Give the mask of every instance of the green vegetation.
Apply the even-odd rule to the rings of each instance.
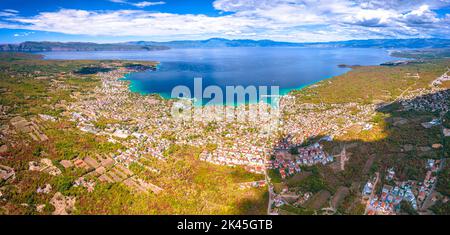
[[[0,201],[0,213],[10,214],[50,214],[55,209],[48,203],[56,192],[60,192],[64,195],[76,197],[75,214],[262,214],[266,212],[268,197],[267,188],[239,190],[239,183],[262,180],[265,176],[252,174],[243,169],[212,165],[198,160],[199,153],[204,149],[187,146],[172,145],[164,154],[168,159],[165,163],[150,156],[130,165],[130,169],[138,176],[163,188],[163,192],[157,195],[150,193],[135,193],[120,183],[103,183],[92,177],[97,183],[92,194],[82,187],[74,187],[74,181],[89,172],[78,168],[65,168],[58,162],[62,160],[88,156],[102,156],[112,154],[124,148],[120,143],[112,143],[105,137],[83,132],[76,127],[76,123],[68,120],[65,106],[74,101],[74,97],[87,94],[99,84],[99,80],[90,73],[104,71],[102,63],[109,63],[113,61],[59,61],[37,60],[32,57],[28,59],[0,60],[0,105],[10,107],[8,114],[21,116],[29,120],[40,114],[52,115],[57,121],[42,121],[39,125],[48,138],[45,142],[30,142],[30,137],[20,133],[12,142],[22,145],[9,149],[9,153],[15,158],[0,158],[0,164],[12,167],[17,171],[14,184],[5,181],[1,184],[3,196],[7,201]],[[38,162],[43,158],[48,158],[63,173],[57,176],[28,170],[30,161]],[[109,125],[120,124],[117,120],[99,119],[94,124],[95,128],[104,129]],[[37,194],[36,189],[48,183],[54,188],[49,194]],[[134,69],[140,69],[144,66],[154,67],[154,62],[143,62],[136,65],[127,64]],[[42,213],[36,211],[36,205],[46,205]],[[211,151],[218,146],[212,143],[204,147]],[[173,139],[173,133],[166,133],[166,139]],[[8,123],[10,118],[0,120],[1,125]],[[19,206],[26,202],[29,207]],[[77,71],[82,74],[72,75]]]
[[[338,206],[337,210],[337,214],[348,215],[360,215],[364,214],[365,207],[361,202],[361,198],[358,192],[352,191],[348,196],[344,198],[343,202]]]
[[[212,152],[216,150],[218,146],[216,146],[218,145],[213,143],[209,143],[206,145],[206,149],[208,152]]]
[[[323,81],[313,86],[292,93],[296,98],[296,103],[310,103],[326,105],[355,102],[361,105],[374,104],[389,104],[381,108],[377,108],[375,114],[370,121],[374,126],[371,130],[363,130],[351,127],[345,134],[335,137],[332,142],[324,143],[324,147],[328,153],[339,154],[345,145],[349,159],[345,164],[345,170],[339,170],[339,164],[330,164],[330,167],[318,167],[311,169],[302,169],[303,173],[285,180],[281,183],[288,185],[290,189],[297,189],[302,192],[311,191],[317,194],[324,190],[332,193],[342,186],[349,188],[351,192],[337,207],[337,214],[364,214],[364,207],[361,203],[361,193],[362,187],[376,172],[380,173],[380,180],[375,191],[380,193],[382,185],[394,183],[385,181],[385,175],[388,168],[394,167],[396,177],[399,181],[412,180],[423,181],[426,173],[425,165],[427,159],[440,159],[443,153],[450,153],[449,144],[444,144],[444,149],[434,149],[430,146],[442,143],[441,129],[438,125],[429,129],[423,127],[422,123],[430,121],[440,115],[438,113],[412,110],[404,110],[402,105],[395,100],[401,95],[417,89],[428,88],[432,81],[446,72],[450,60],[430,60],[419,64],[411,64],[388,67],[382,66],[373,66],[355,67],[346,74]],[[448,196],[448,171],[444,170],[439,176],[437,191]],[[413,214],[404,204],[403,213]],[[449,126],[448,122],[444,120],[444,126]],[[309,202],[302,206],[308,208]],[[445,119],[449,119],[449,113]]]
[[[263,176],[251,174],[240,168],[234,168],[213,165],[197,160],[200,149],[187,146],[172,146],[168,154],[171,158],[165,163],[159,162],[158,168],[165,174],[152,173],[134,163],[130,168],[139,175],[143,174],[154,183],[164,188],[163,192],[157,195],[151,194],[134,194],[120,184],[99,184],[92,194],[82,195],[78,213],[83,214],[91,214],[95,213],[106,214],[243,214],[263,214],[266,208],[268,198],[267,189],[254,189],[242,191],[238,189],[238,183],[264,179]]]
[[[313,210],[301,207],[296,207],[288,205],[284,205],[280,207],[281,211],[282,209],[281,214],[285,214],[290,215],[288,214],[301,215],[311,215],[315,214],[315,211]]]
[[[51,129],[47,131],[47,135],[54,141],[54,149],[59,158],[69,160],[79,157],[88,156],[94,154],[103,154],[117,151],[117,150],[122,148],[121,143],[112,143],[107,141],[104,137],[100,137],[92,134],[84,133],[80,133],[80,131],[70,128],[66,128],[64,129]]]
[[[396,51],[392,53],[392,56],[400,57],[402,58],[423,59],[431,59],[442,58],[446,58],[450,57],[450,49],[448,48],[440,48],[438,49],[430,49],[410,50]]]
[[[323,179],[320,176],[316,175],[313,175],[309,176],[305,179],[299,183],[298,187],[304,192],[311,192],[316,193],[325,188],[327,188],[327,186]]]
[[[112,119],[101,118],[94,122],[93,121],[93,125],[97,128],[102,130],[106,128],[107,128],[108,124],[109,125],[119,124],[120,122],[120,121]]]
[[[145,50],[149,51],[154,50],[166,50],[170,48],[163,46],[157,46],[147,45],[143,46],[118,43],[114,44],[99,44],[95,43],[73,42],[69,42],[65,43],[61,42],[35,42],[30,41],[17,44],[0,44],[0,52],[4,51],[9,52],[35,52],[58,51],[130,51]]]
[[[269,171],[268,169],[268,175],[273,183],[280,183],[282,181],[279,171],[274,169],[270,169]]]
[[[437,77],[444,73],[448,64],[448,60],[437,60],[425,63],[390,67],[378,66],[366,66],[356,67],[347,73],[318,83],[313,86],[300,90],[291,92],[296,96],[298,102],[311,103],[321,103],[328,104],[357,102],[361,104],[367,104],[392,101],[408,88],[414,88],[427,87]],[[420,73],[420,79],[406,76],[407,73],[413,74]]]
[[[408,215],[418,215],[418,214],[413,208],[410,203],[404,200],[402,202],[401,200],[400,207],[400,212]]]
[[[12,52],[0,52],[0,61],[10,61],[8,62],[19,60],[25,60],[36,59],[40,59],[44,57],[42,55],[26,53]]]
[[[432,211],[436,214],[439,215],[449,215],[450,213],[450,201],[445,202],[445,203],[441,201],[437,201],[430,209]]]
[[[129,69],[137,70],[140,71],[152,69],[156,69],[156,66],[154,65],[148,65],[140,63],[127,63],[123,65],[125,67]]]
[[[75,74],[80,74],[84,75],[95,74],[101,72],[108,72],[114,70],[110,68],[96,67],[84,67],[80,69],[76,71],[75,70]]]
[[[8,116],[0,120],[1,125],[7,124],[11,117],[18,115],[30,120],[40,114],[52,115],[57,121],[41,121],[42,132],[48,136],[48,141],[37,143],[29,140],[29,136],[20,133],[9,141],[18,145],[8,150],[11,157],[0,158],[0,164],[15,168],[16,174],[14,185],[4,182],[0,183],[6,202],[0,201],[0,213],[11,214],[38,214],[33,206],[25,207],[19,206],[24,203],[31,205],[46,204],[43,214],[51,213],[53,208],[48,203],[55,192],[77,197],[76,214],[266,214],[268,197],[267,188],[240,190],[239,183],[262,180],[265,176],[252,174],[239,167],[218,166],[199,161],[199,155],[203,150],[214,151],[218,144],[211,143],[196,147],[172,144],[165,152],[166,161],[157,160],[154,156],[143,156],[138,163],[132,163],[129,167],[136,175],[164,189],[160,194],[133,192],[122,184],[97,183],[94,192],[88,193],[86,189],[73,186],[75,180],[87,172],[83,170],[64,169],[58,161],[88,156],[103,156],[115,153],[120,149],[126,149],[121,144],[109,142],[107,138],[83,132],[76,127],[76,123],[69,120],[66,108],[76,97],[87,94],[100,83],[93,73],[110,71],[101,65],[108,61],[52,61],[36,60],[34,56],[15,54],[9,57],[0,57],[0,105],[9,107]],[[441,143],[442,137],[440,127],[426,129],[420,124],[436,118],[436,113],[403,110],[399,104],[395,102],[377,111],[370,121],[375,125],[373,129],[365,131],[352,129],[325,145],[326,151],[337,155],[344,145],[349,158],[343,170],[331,164],[326,166],[303,167],[301,174],[282,180],[278,171],[274,170],[267,171],[277,192],[287,185],[296,192],[312,192],[314,201],[325,198],[327,203],[341,186],[349,188],[350,192],[337,206],[337,214],[362,214],[364,210],[360,195],[362,186],[376,172],[380,172],[380,182],[376,190],[380,191],[381,185],[387,183],[384,176],[387,169],[394,166],[397,179],[422,181],[426,173],[425,164],[428,158],[439,159],[443,151],[430,148],[433,144]],[[420,64],[389,67],[370,66],[366,67],[356,67],[347,74],[321,82],[316,86],[293,92],[298,102],[322,103],[329,106],[335,103],[356,102],[360,104],[391,102],[408,89],[426,88],[432,80],[443,73],[449,61],[437,60]],[[62,170],[62,174],[55,177],[44,173],[28,171],[30,161],[38,161],[43,158],[51,159],[54,165]],[[311,201],[300,207],[286,205],[281,208],[283,214],[310,214],[319,213]],[[445,196],[449,195],[449,170],[448,165],[440,174],[436,190]],[[104,130],[110,125],[121,124],[118,120],[104,118],[93,123],[96,128]],[[448,203],[439,202],[431,209],[438,214],[448,213]],[[154,68],[151,64],[127,62],[124,66],[135,69]],[[50,183],[54,188],[49,195],[37,194],[36,189]],[[174,132],[169,131],[161,135],[172,143],[176,141]],[[206,125],[206,132],[215,132],[218,127],[217,123],[211,122]],[[404,213],[413,214],[409,205],[403,203],[401,207]],[[450,153],[449,138],[443,152]],[[447,114],[444,126],[449,127],[450,114]],[[420,79],[405,75],[420,73]],[[202,134],[192,134],[191,139],[200,138]],[[354,114],[358,112],[356,108],[349,111]],[[296,150],[292,150],[290,154],[297,154]],[[248,132],[256,131],[249,127]],[[309,141],[314,142],[319,136]]]
[[[438,175],[438,179],[436,187],[436,190],[445,196],[449,197],[450,195],[450,166],[446,162],[444,169],[441,170]]]

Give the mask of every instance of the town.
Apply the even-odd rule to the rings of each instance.
[[[436,192],[440,172],[444,169],[445,158],[439,151],[445,148],[444,143],[434,143],[429,146],[417,146],[419,150],[428,154],[437,153],[435,157],[419,160],[426,171],[423,179],[397,178],[397,171],[403,171],[392,164],[372,172],[375,157],[363,147],[372,143],[359,143],[353,139],[342,141],[348,136],[368,135],[379,132],[385,124],[380,121],[374,121],[381,111],[395,104],[400,104],[400,112],[416,112],[431,113],[433,118],[417,120],[420,131],[438,131],[445,137],[449,136],[449,129],[443,117],[449,112],[449,90],[442,87],[447,77],[446,73],[430,81],[430,86],[407,90],[388,102],[300,102],[298,94],[289,94],[279,97],[279,105],[273,106],[263,102],[238,106],[215,106],[193,107],[188,100],[164,99],[156,95],[142,95],[130,91],[127,74],[150,68],[121,62],[102,62],[98,65],[102,70],[93,74],[81,75],[96,82],[90,89],[78,90],[67,84],[66,77],[75,76],[73,71],[49,75],[40,72],[29,75],[34,81],[49,81],[50,92],[69,92],[69,96],[46,108],[60,112],[45,112],[41,110],[35,115],[24,115],[10,114],[11,106],[0,105],[2,124],[0,178],[5,182],[14,182],[19,169],[23,169],[52,177],[61,177],[70,171],[80,172],[70,183],[70,188],[82,189],[91,194],[104,184],[121,184],[138,195],[142,194],[156,196],[174,192],[169,182],[179,176],[179,172],[172,172],[177,163],[172,163],[174,152],[188,150],[195,145],[198,149],[195,160],[237,171],[243,170],[252,176],[240,182],[233,182],[230,187],[237,187],[241,193],[253,190],[265,191],[267,195],[267,213],[272,215],[299,213],[324,214],[339,214],[348,199],[359,203],[345,206],[362,214],[402,214],[405,201],[415,210],[425,214],[439,201],[447,202],[448,198]],[[39,158],[27,158],[25,167],[19,168],[8,165],[11,150],[24,142],[27,146],[43,144],[55,139],[54,134],[48,130],[61,124],[74,126],[79,132],[105,141],[111,150],[89,154],[73,154],[56,161],[41,150],[32,153]],[[52,214],[72,214],[80,198],[56,191],[57,186],[47,181],[34,190],[39,195],[49,195],[54,209]],[[338,179],[345,178],[348,170],[364,172],[358,182],[338,183]],[[190,109],[197,117],[190,119],[178,119],[174,117],[174,108],[183,115],[183,110]],[[395,117],[394,127],[408,125],[411,121],[402,117]],[[39,214],[47,210],[45,203],[33,206]],[[411,152],[416,146],[406,143],[400,152]],[[405,77],[414,81],[422,78],[417,74],[408,73]],[[363,170],[354,170],[356,160],[364,165]],[[6,186],[0,189],[0,198],[7,194]],[[326,81],[309,88],[325,87]],[[359,148],[363,149],[362,153],[354,153]],[[358,211],[359,205],[364,208]]]

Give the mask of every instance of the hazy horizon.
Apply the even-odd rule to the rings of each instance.
[[[450,38],[450,2],[443,0],[419,0],[415,1],[385,0],[366,1],[362,0],[325,0],[321,1],[299,0],[261,0],[257,1],[241,0],[192,0],[188,2],[171,0],[159,1],[125,0],[64,1],[48,0],[33,2],[22,0],[5,0],[0,3],[0,43],[18,43],[26,41],[91,42],[100,43],[111,43],[133,41],[150,41],[161,42],[185,40],[202,40],[213,38],[264,40],[264,39],[283,42],[322,42],[375,39],[442,38]]]
[[[200,41],[206,41],[216,39],[222,40],[239,41],[249,40],[250,41],[269,41],[283,43],[304,44],[327,43],[343,42],[356,41],[361,41],[384,40],[441,40],[450,40],[450,38],[438,38],[434,37],[422,38],[379,38],[357,39],[346,40],[326,41],[314,41],[296,42],[280,41],[268,39],[256,39],[240,38],[234,39],[224,38],[220,38],[214,37],[216,38],[209,38],[194,40],[182,40],[158,41],[144,40],[122,41],[110,41],[112,42],[104,41],[106,42],[100,41],[73,41],[67,40],[69,41],[60,40],[62,41],[56,40],[28,40],[17,42],[4,42],[0,41],[0,44],[19,44],[27,42],[39,42],[62,43],[84,43],[107,44],[115,44],[135,42],[144,42],[167,43],[174,42],[191,41],[195,42]]]

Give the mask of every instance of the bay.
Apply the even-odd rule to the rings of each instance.
[[[225,86],[241,86],[245,87],[252,86],[267,86],[270,92],[270,86],[278,86],[282,96],[292,90],[299,89],[325,79],[345,73],[351,69],[339,67],[340,64],[353,65],[377,65],[384,62],[395,60],[385,49],[363,48],[305,48],[255,47],[249,48],[238,47],[234,48],[208,48],[174,49],[159,51],[107,51],[79,52],[50,52],[42,53],[46,59],[91,59],[96,60],[105,59],[155,61],[160,61],[157,71],[147,71],[129,74],[125,79],[130,81],[130,90],[143,94],[158,94],[165,98],[171,98],[172,89],[177,86],[187,86],[193,95],[194,89],[194,77],[202,77],[203,88],[213,85],[220,87],[225,95]],[[205,99],[203,103],[209,101]]]

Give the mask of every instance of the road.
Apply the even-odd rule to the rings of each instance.
[[[266,168],[265,174],[265,178],[267,186],[268,186],[269,198],[267,210],[267,214],[270,215],[272,215],[271,210],[271,206],[273,203],[273,199],[274,195],[272,189],[271,190],[270,178],[267,173],[267,169]]]
[[[443,122],[444,124],[444,114],[441,113],[440,118],[440,122],[442,142],[442,149],[440,165],[438,171],[438,172],[442,170],[444,168],[445,162],[445,154],[446,144],[445,137],[443,131],[444,131],[444,127]],[[429,209],[424,207],[430,204],[430,201],[433,193],[437,184],[438,179],[439,180],[437,176],[436,182],[433,185],[431,190],[422,204],[422,207],[419,209]]]

